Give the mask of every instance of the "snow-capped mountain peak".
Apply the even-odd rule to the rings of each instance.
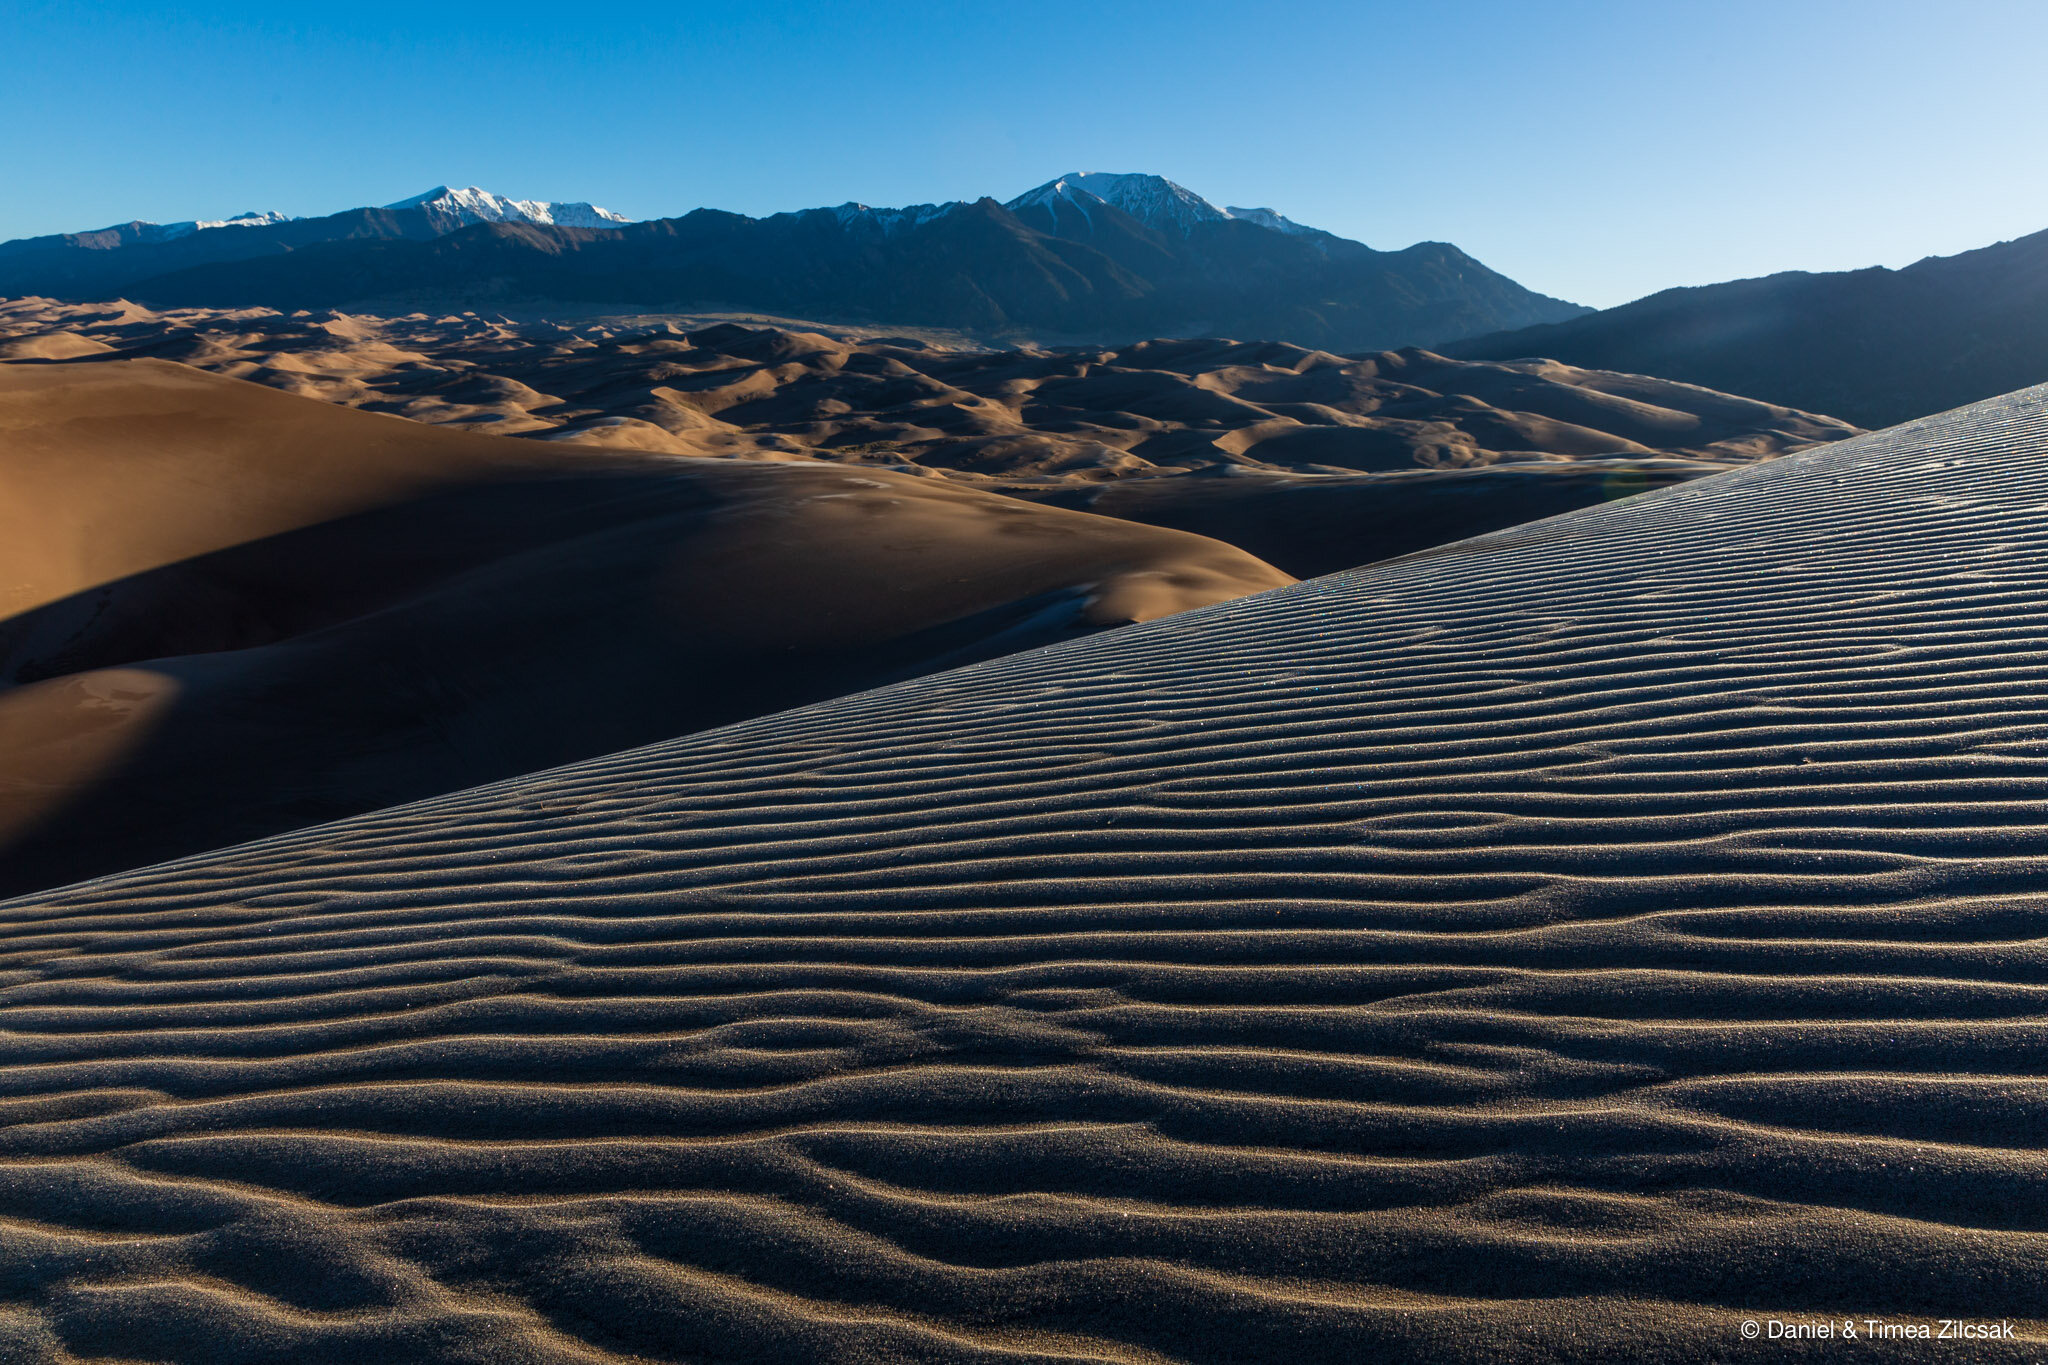
[[[1108,203],[1157,230],[1186,236],[1199,224],[1239,220],[1292,235],[1316,234],[1320,231],[1294,222],[1268,208],[1223,208],[1163,176],[1138,173],[1077,172],[1062,176],[1032,190],[1004,205],[1013,213],[1039,209],[1049,215],[1057,226],[1066,214],[1075,214],[1092,223],[1090,211],[1093,204]]]
[[[1225,221],[1232,215],[1186,188],[1158,175],[1136,173],[1073,172],[1032,190],[1005,205],[1012,212],[1041,207],[1057,218],[1063,208],[1073,208],[1087,218],[1092,202],[1105,202],[1158,230],[1187,234],[1197,223]]]
[[[456,226],[484,222],[520,222],[567,227],[610,228],[629,222],[623,215],[583,202],[520,201],[507,199],[477,187],[452,188],[443,184],[421,194],[384,206],[390,209],[421,209]]]

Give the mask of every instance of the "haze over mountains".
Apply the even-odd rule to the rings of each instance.
[[[593,205],[508,200],[477,189],[438,190],[377,209],[164,235],[142,225],[0,243],[0,295],[82,300],[126,297],[155,306],[254,306],[395,311],[465,304],[515,310],[629,312],[743,309],[803,319],[951,328],[985,339],[1126,340],[1165,335],[1276,337],[1309,346],[1356,351],[1438,342],[1573,317],[1587,310],[1528,290],[1444,242],[1385,251],[1295,223],[1270,208],[1224,209],[1157,175],[1068,174],[1015,198],[880,209],[855,203],[757,218],[710,209],[634,224]]]

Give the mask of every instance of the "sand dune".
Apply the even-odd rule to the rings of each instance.
[[[1104,496],[1101,511],[1180,527],[1179,512],[1199,504],[1204,532],[1235,543],[1233,509],[1255,537],[1269,517],[1267,491],[1285,481],[1294,535],[1260,542],[1293,574],[1354,566],[1417,548],[1407,526],[1432,525],[1446,541],[1598,501],[1618,487],[1655,487],[1856,434],[1845,422],[1681,384],[1535,361],[1477,365],[1413,350],[1349,357],[1278,343],[1155,341],[1117,348],[994,351],[726,324],[689,331],[657,319],[595,319],[559,325],[478,318],[147,309],[20,300],[0,305],[0,343],[32,358],[89,344],[169,359],[297,394],[435,424],[508,435],[678,454],[779,458],[809,456],[1073,503],[1092,485],[1162,484]],[[1423,471],[1476,471],[1515,468],[1516,477],[1413,477]],[[1236,488],[1195,488],[1219,475],[1265,481]]]
[[[1688,385],[1537,361],[1464,363],[1414,349],[1353,358],[1276,342],[1150,341],[1115,349],[954,350],[919,343],[723,325],[688,332],[660,323],[513,324],[468,314],[438,318],[184,309],[17,300],[0,306],[0,340],[30,356],[91,344],[176,361],[300,394],[442,425],[692,454],[799,451],[973,477],[1120,476],[1227,468],[1260,473],[1349,473],[1599,457],[1676,457],[1725,467],[1854,435],[1847,423]]]
[[[0,891],[11,894],[487,781],[1291,582],[1287,576],[1228,546],[1169,531],[1023,503],[936,480],[815,463],[688,459],[441,429],[318,403],[164,361],[0,366]]]
[[[1935,420],[1241,601],[8,905],[0,1193],[10,1347],[27,1358],[520,1360],[1619,1361],[1745,1358],[1743,1319],[2008,1319],[2017,1339],[1964,1346],[1970,1360],[2035,1360],[2048,1350],[2041,850],[2048,713],[2048,389]],[[1900,1358],[1863,1340],[1820,1344],[1832,1359]]]

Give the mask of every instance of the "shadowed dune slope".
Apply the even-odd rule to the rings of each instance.
[[[1436,469],[1310,479],[1274,477],[1135,479],[1104,483],[1004,488],[1009,496],[1222,539],[1300,577],[1319,576],[1358,566],[1362,554],[1386,559],[1704,476],[1715,468],[1678,461],[1585,461]]]
[[[0,366],[0,893],[13,894],[526,772],[1291,582],[1287,576],[1230,547],[1175,532],[1041,507],[929,479],[815,463],[710,460],[510,440],[347,410],[160,361]]]
[[[2010,1319],[2016,1340],[1971,1344],[1972,1360],[2036,1360],[2048,1346],[2048,965],[2043,946],[2048,730],[2048,390],[2037,389],[1883,434],[1105,636],[1002,659],[632,752],[7,904],[0,1171],[8,1343],[18,1353],[219,1362],[278,1359],[1018,1361],[1692,1360],[1741,1358],[1743,1318]]]

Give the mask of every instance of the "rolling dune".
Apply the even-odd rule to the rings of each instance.
[[[1530,359],[1467,363],[1413,348],[1350,357],[1272,341],[1151,340],[1118,347],[1001,350],[728,323],[689,330],[665,318],[516,322],[467,313],[437,317],[203,309],[150,310],[130,303],[72,304],[21,298],[0,303],[0,355],[31,360],[102,354],[167,359],[308,397],[470,430],[692,455],[805,454],[973,480],[1110,479],[1229,469],[1242,473],[1344,474],[1586,460],[1665,460],[1720,469],[1855,435],[1859,429],[1834,419],[1681,383]]]
[[[1276,342],[1160,339],[1114,348],[985,350],[909,338],[723,324],[683,330],[690,320],[599,318],[556,324],[457,315],[392,317],[65,303],[25,299],[0,302],[0,355],[30,360],[102,353],[167,359],[312,398],[437,425],[529,439],[689,455],[783,459],[798,456],[928,477],[1219,537],[1300,576],[1335,571],[1600,501],[1856,435],[1859,429],[1831,418],[1682,384],[1531,359],[1478,365],[1412,349],[1351,357]]]
[[[1170,531],[1020,502],[940,481],[797,460],[707,460],[513,440],[348,410],[158,360],[0,367],[0,893],[9,895],[452,790],[1288,583],[1292,579],[1232,547]]]
[[[19,1359],[612,1361],[1622,1361],[1744,1358],[1743,1320],[2006,1320],[2015,1338],[1968,1343],[1956,1359],[2030,1361],[2048,1354],[2048,967],[2042,937],[2048,820],[2048,388],[1904,428],[1184,615],[5,905],[0,1339]],[[1817,1344],[1828,1360],[1927,1358],[1863,1339]]]

